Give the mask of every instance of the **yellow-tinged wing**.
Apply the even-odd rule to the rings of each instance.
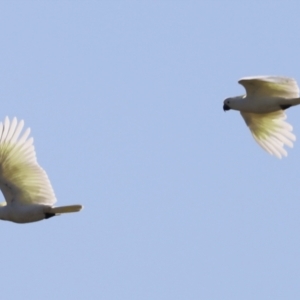
[[[55,195],[47,175],[45,171],[38,165],[35,151],[33,143],[33,138],[28,138],[31,129],[27,129],[21,134],[24,125],[23,121],[18,122],[15,117],[11,122],[6,116],[4,124],[0,123],[0,187],[7,203],[11,203],[16,202],[24,204],[36,204],[53,205],[56,201]]]
[[[256,77],[247,77],[243,78],[238,81],[246,89],[247,97],[272,97],[293,98],[299,98],[299,89],[296,81],[292,78],[276,76],[258,76]]]
[[[248,113],[240,112],[250,130],[254,138],[261,147],[270,154],[280,158],[283,156],[287,156],[287,152],[284,148],[285,144],[286,145],[292,148],[294,143],[292,142],[296,140],[296,136],[292,132],[293,128],[291,125],[284,121],[287,118],[283,110],[278,111],[266,114],[260,114]]]

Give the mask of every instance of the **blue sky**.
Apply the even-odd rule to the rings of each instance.
[[[82,212],[25,225],[1,221],[1,298],[6,299],[88,299],[120,300],[149,299],[245,299],[300,299],[300,257],[300,178],[300,140],[296,142],[288,157],[280,160],[267,154],[256,144],[239,113],[232,111],[224,113],[222,107],[224,98],[245,93],[236,81],[243,76],[262,75],[282,75],[294,77],[300,82],[300,4],[296,1],[215,1],[1,1],[0,6],[0,80],[1,118],[16,116],[32,129],[39,163],[47,171],[60,205],[80,203],[85,207]],[[295,134],[300,138],[300,106],[287,111],[289,122],[293,125]]]

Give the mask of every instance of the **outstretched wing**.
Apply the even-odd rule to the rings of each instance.
[[[286,145],[292,148],[294,143],[292,142],[296,140],[296,136],[292,132],[293,128],[291,125],[284,121],[286,118],[284,111],[281,110],[266,114],[257,114],[240,112],[250,130],[254,138],[259,145],[266,151],[272,155],[274,155],[279,158],[282,158],[282,156],[287,156],[287,153],[283,146]]]
[[[56,201],[55,195],[47,175],[45,171],[38,165],[35,151],[33,143],[33,138],[28,138],[30,131],[29,127],[20,135],[24,125],[23,119],[19,123],[15,117],[11,122],[6,116],[4,124],[0,123],[0,187],[7,203],[18,202],[24,204],[36,204],[53,205]]]
[[[270,97],[295,98],[299,98],[299,89],[296,81],[292,78],[276,76],[259,76],[255,77],[247,77],[243,78],[238,81],[241,85],[243,85],[246,90],[247,96],[251,97],[255,96],[256,97]]]

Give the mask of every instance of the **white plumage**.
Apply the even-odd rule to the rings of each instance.
[[[4,123],[0,123],[0,188],[5,198],[5,202],[0,203],[0,219],[20,223],[25,223],[37,221],[49,218],[58,214],[72,212],[76,212],[82,209],[82,205],[73,205],[61,207],[52,207],[56,202],[56,198],[53,189],[46,173],[37,162],[36,155],[33,143],[33,138],[28,138],[31,130],[28,128],[21,134],[24,124],[23,120],[18,122],[16,118],[11,121],[6,117]]]
[[[298,85],[294,79],[286,77],[274,76],[257,76],[255,77],[246,77],[239,80],[239,83],[245,87],[246,91],[246,95],[229,98],[225,99],[223,106],[224,111],[231,109],[240,111],[256,142],[266,151],[270,154],[280,158],[287,156],[287,152],[283,146],[293,147],[293,143],[297,137],[292,133],[293,127],[285,121],[286,115],[284,110],[292,106],[300,104],[299,91]]]

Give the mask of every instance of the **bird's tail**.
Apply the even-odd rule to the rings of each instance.
[[[68,205],[70,206],[53,207],[50,209],[49,213],[59,214],[64,213],[69,213],[78,212],[84,207],[81,205]]]
[[[279,105],[282,110],[285,110],[289,108],[300,104],[300,98],[291,98],[289,99],[283,99],[283,101],[281,101],[280,105]]]
[[[288,99],[287,103],[288,101],[291,105],[289,106],[293,106],[298,105],[300,104],[300,98],[294,98],[292,99]]]

